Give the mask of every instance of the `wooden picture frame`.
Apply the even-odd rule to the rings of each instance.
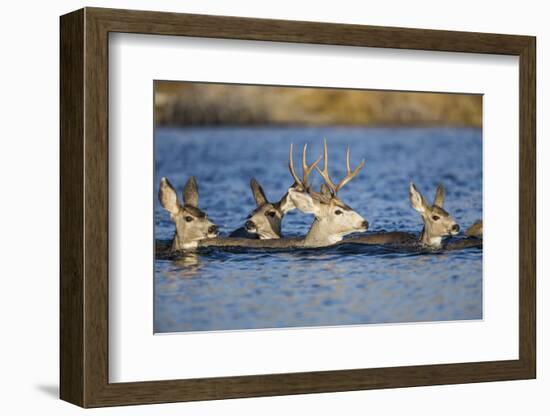
[[[536,288],[536,230],[535,57],[535,37],[336,24],[92,8],[86,8],[61,16],[61,96],[61,155],[60,330],[60,395],[62,399],[83,407],[92,407],[327,392],[536,378]],[[108,374],[108,139],[108,36],[110,32],[321,44],[508,55],[518,56],[520,69],[520,148],[520,169],[519,358],[515,360],[298,373],[123,383],[109,383]]]

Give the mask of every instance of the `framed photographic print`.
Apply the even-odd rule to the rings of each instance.
[[[84,407],[91,407],[522,379],[536,377],[535,292],[535,41],[534,37],[89,8],[61,16],[61,398]]]

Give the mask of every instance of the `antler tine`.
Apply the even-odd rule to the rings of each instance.
[[[303,180],[302,180],[304,187],[308,187],[308,179],[310,174],[320,161],[321,160],[321,156],[319,156],[317,160],[311,165],[308,167],[306,156],[307,152],[307,143],[305,143],[303,149],[302,160]]]
[[[336,188],[336,192],[339,190],[346,184],[354,178],[365,165],[365,160],[363,159],[353,172],[351,171],[350,162],[350,153],[349,146],[347,147],[346,156],[346,175],[339,183]]]
[[[296,184],[297,185],[305,189],[305,187],[302,181],[300,180],[295,171],[293,163],[293,145],[291,142],[290,146],[289,157],[289,169],[292,176]]]
[[[337,187],[334,184],[330,178],[328,170],[328,153],[327,142],[325,138],[324,143],[324,167],[322,171],[316,166],[315,166],[320,175],[322,176],[327,186],[328,186],[334,195],[337,191]]]

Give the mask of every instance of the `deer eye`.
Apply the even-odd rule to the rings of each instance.
[[[193,221],[193,217],[189,216],[186,216],[185,219],[186,222],[190,222]]]
[[[337,209],[334,213],[337,215],[342,215],[343,213],[343,211],[338,209],[338,211]]]
[[[435,215],[433,215],[432,218],[434,221],[438,221],[440,218],[439,216]]]
[[[270,211],[265,214],[270,217],[274,217],[275,216],[275,212],[274,211]]]

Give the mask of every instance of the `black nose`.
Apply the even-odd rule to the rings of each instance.
[[[216,234],[218,231],[218,226],[214,225],[211,225],[208,229],[208,233],[211,234]]]
[[[457,232],[461,229],[460,228],[458,224],[456,224],[452,226],[452,230],[455,232]]]
[[[247,230],[251,230],[255,228],[255,225],[253,221],[252,221],[249,220],[245,222],[245,227]]]
[[[368,229],[369,225],[368,221],[364,220],[362,223],[362,227],[366,230]]]

